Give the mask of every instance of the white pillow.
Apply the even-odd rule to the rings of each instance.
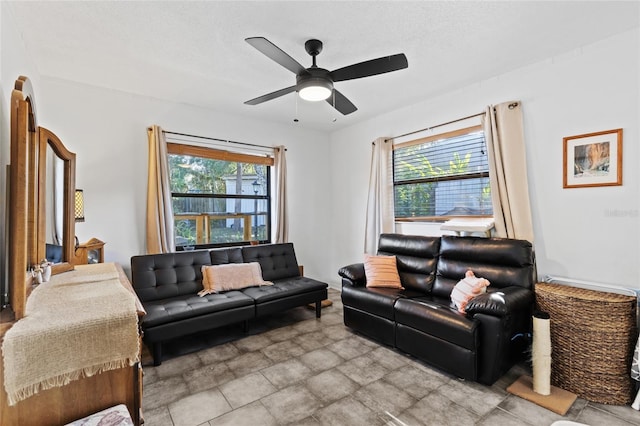
[[[248,263],[236,263],[217,265],[206,265],[202,266],[203,284],[204,289],[197,294],[202,297],[207,294],[216,293],[229,290],[236,290],[248,287],[266,285],[273,285],[273,283],[268,281],[263,280],[260,264],[256,262]]]

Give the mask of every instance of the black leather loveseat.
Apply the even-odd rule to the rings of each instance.
[[[345,325],[361,333],[400,350],[461,378],[492,384],[518,360],[528,345],[531,331],[531,319],[534,303],[535,264],[532,244],[524,240],[449,236],[435,237],[382,234],[379,241],[378,255],[395,255],[398,270],[404,290],[388,288],[367,288],[364,264],[355,264],[341,268],[338,273],[342,278],[342,296]],[[456,283],[463,278],[468,269],[491,282],[487,293],[476,297],[469,302],[466,315],[459,313],[451,303],[450,294]]]
[[[286,243],[208,250],[185,251],[173,253],[135,256],[131,258],[132,284],[147,313],[142,320],[141,325],[145,342],[150,345],[155,365],[160,365],[162,358],[162,342],[178,337],[235,323],[243,323],[246,330],[250,319],[315,302],[317,318],[321,316],[321,301],[327,298],[327,284],[316,280],[301,276],[292,243]],[[253,287],[210,294],[200,297],[197,293],[203,289],[201,269],[203,265],[215,265],[248,262],[259,262],[264,280],[271,281],[274,285]]]

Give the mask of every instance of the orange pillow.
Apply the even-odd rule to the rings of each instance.
[[[365,257],[364,264],[367,287],[381,287],[403,289],[397,269],[396,256],[374,256],[366,254]]]

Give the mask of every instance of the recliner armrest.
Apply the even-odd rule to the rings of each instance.
[[[533,307],[535,296],[533,291],[517,286],[512,286],[481,294],[471,299],[466,307],[467,314],[472,316],[477,313],[492,315],[502,317],[525,311],[530,311]]]
[[[353,285],[364,285],[366,282],[366,278],[365,271],[363,262],[346,266],[339,269],[338,273],[341,277],[351,281]]]

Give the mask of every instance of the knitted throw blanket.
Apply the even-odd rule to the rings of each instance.
[[[3,341],[2,350],[4,366],[4,383],[10,406],[40,391],[67,384],[73,380],[98,374],[104,371],[131,366],[138,361],[139,347],[137,319],[134,296],[122,286],[118,279],[118,272],[113,264],[77,266],[75,271],[53,276],[50,282],[39,285],[30,295],[26,308],[26,315],[8,330]]]

